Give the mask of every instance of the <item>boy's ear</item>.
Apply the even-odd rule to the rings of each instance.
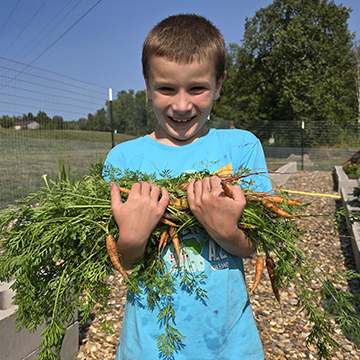
[[[146,90],[147,98],[150,100],[152,100],[152,96],[148,80],[147,79],[144,75],[144,71],[143,74],[146,86]]]
[[[224,71],[224,72],[220,79],[219,79],[217,84],[216,87],[215,95],[214,100],[216,100],[220,97],[220,93],[222,86],[223,83],[226,77],[226,71]]]

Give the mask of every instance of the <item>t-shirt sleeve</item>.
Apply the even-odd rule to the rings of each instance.
[[[266,192],[272,191],[272,184],[269,176],[263,148],[259,139],[255,135],[250,132],[242,130],[236,136],[236,130],[231,130],[232,140],[237,145],[232,147],[237,151],[232,150],[236,165],[244,168],[250,172],[250,176],[246,177],[246,185],[250,184],[251,191]],[[239,143],[242,145],[239,147]]]
[[[126,159],[124,155],[124,147],[126,147],[122,144],[118,145],[112,149],[110,151],[107,155],[103,165],[102,176],[104,180],[108,181],[110,180],[109,175],[109,171],[111,168],[123,170],[126,169]]]

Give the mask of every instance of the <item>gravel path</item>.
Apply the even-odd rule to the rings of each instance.
[[[262,340],[267,360],[302,359],[317,359],[315,348],[306,349],[305,344],[305,339],[311,329],[305,317],[296,306],[298,293],[296,287],[290,287],[281,291],[281,310],[272,293],[268,275],[264,272],[261,283],[252,297],[251,301],[254,314]],[[111,359],[115,357],[116,349],[121,330],[121,325],[126,294],[126,288],[120,284],[121,278],[117,275],[110,279],[112,290],[112,296],[109,303],[110,309],[103,315],[98,314],[95,307],[91,317],[85,325],[80,328],[80,346],[78,356],[73,360],[98,359]],[[335,233],[331,219],[327,217],[321,217],[316,220],[299,222],[299,229],[308,231],[303,237],[301,245],[308,254],[327,272],[355,270],[355,265],[351,249],[350,241],[344,226],[340,228],[338,233]],[[333,177],[331,172],[303,171],[293,175],[282,188],[288,190],[333,195],[339,195],[334,189]],[[312,196],[295,193],[290,193],[292,198],[304,203],[312,203],[306,211],[311,214],[330,213],[340,206],[340,199],[327,196]],[[335,334],[334,338],[340,345],[339,349],[333,351],[333,359],[342,360],[360,360],[360,349],[341,334]],[[246,275],[248,284],[252,284],[254,273],[255,257],[244,259]],[[360,281],[353,281],[338,286],[345,290],[349,290],[360,297]],[[114,322],[113,334],[108,334],[104,332],[100,324],[104,319]],[[311,289],[318,291],[320,286],[315,282],[309,285]]]

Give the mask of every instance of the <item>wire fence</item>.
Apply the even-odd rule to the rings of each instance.
[[[251,131],[261,140],[263,146],[266,158],[268,164],[279,164],[293,161],[297,162],[298,170],[316,170],[331,171],[336,165],[340,165],[345,162],[350,156],[360,149],[360,122],[355,120],[346,124],[332,123],[324,121],[317,121],[313,122],[286,120],[280,120],[275,122],[257,121],[237,123],[235,127]],[[229,121],[214,119],[210,119],[210,125],[219,128],[229,128]]]
[[[106,132],[81,131],[77,130],[76,123],[103,108],[106,115],[110,119],[107,108],[108,88],[83,82],[58,74],[0,57],[0,116],[2,129],[0,125],[0,208],[44,186],[43,174],[55,180],[59,173],[59,166],[65,167],[74,178],[88,173],[88,166],[102,160],[111,148],[115,137],[115,144],[128,140],[133,137]],[[335,165],[340,165],[360,148],[360,130],[358,122],[340,125],[321,122],[306,123],[291,121],[280,121],[272,123],[263,120],[240,123],[236,123],[236,127],[248,130],[254,133],[262,142],[268,164],[276,166],[291,161],[297,161],[299,170],[322,170],[331,171]],[[212,118],[208,122],[209,127],[220,128],[230,128],[231,121]]]
[[[0,206],[27,195],[45,184],[41,176],[47,174],[48,178],[56,178],[60,163],[70,168],[73,176],[80,176],[87,173],[89,164],[95,163],[98,158],[103,158],[111,147],[111,135],[107,133],[92,135],[76,130],[76,122],[83,119],[105,107],[109,89],[84,82],[55,73],[0,57],[0,129]]]

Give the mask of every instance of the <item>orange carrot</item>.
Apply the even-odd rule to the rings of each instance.
[[[164,217],[163,216],[160,220],[160,222],[161,222],[166,225],[173,227],[178,227],[180,226],[172,222]]]
[[[187,182],[183,183],[178,186],[181,190],[186,191],[188,187],[189,183],[190,182]]]
[[[281,209],[275,205],[269,200],[266,198],[262,198],[261,201],[261,203],[265,208],[281,217],[291,217],[292,215]]]
[[[279,204],[282,204],[284,200],[284,198],[280,196],[269,196],[265,197],[266,199],[271,201],[272,202]]]
[[[111,234],[108,234],[106,238],[106,245],[111,261],[115,268],[127,281],[131,284],[126,272],[122,266],[119,260],[116,242]]]
[[[295,200],[287,199],[287,204],[290,205],[301,205],[301,203]]]
[[[158,254],[160,254],[163,250],[167,243],[168,237],[169,239],[169,234],[168,229],[165,229],[161,231],[158,247]]]
[[[261,277],[263,272],[264,264],[264,260],[262,256],[258,254],[256,262],[255,276],[253,285],[251,291],[250,289],[249,295],[252,295],[254,291],[257,287],[260,282]]]
[[[267,199],[278,204],[280,204],[284,201],[286,204],[291,205],[300,205],[302,204],[294,200],[288,199],[284,199],[283,197],[279,196],[267,196],[266,199]]]
[[[118,189],[119,187],[120,192],[122,192],[129,195],[130,193],[130,189],[129,189],[122,187],[119,186]]]
[[[224,181],[221,181],[221,185],[226,196],[230,198],[233,198],[233,192],[229,187]]]
[[[169,229],[169,234],[172,239],[173,244],[178,258],[178,262],[180,259],[180,247],[178,235],[176,232],[176,230],[171,227]]]
[[[174,208],[178,210],[185,210],[189,209],[188,201],[185,199],[172,199],[169,201],[169,205]]]
[[[270,279],[273,292],[275,296],[280,305],[280,297],[279,290],[276,286],[275,281],[276,283],[275,274],[275,267],[276,267],[275,263],[271,257],[267,257],[266,260],[266,264],[268,272]]]
[[[238,224],[238,228],[241,229],[246,230],[255,229],[255,226],[244,224]]]

